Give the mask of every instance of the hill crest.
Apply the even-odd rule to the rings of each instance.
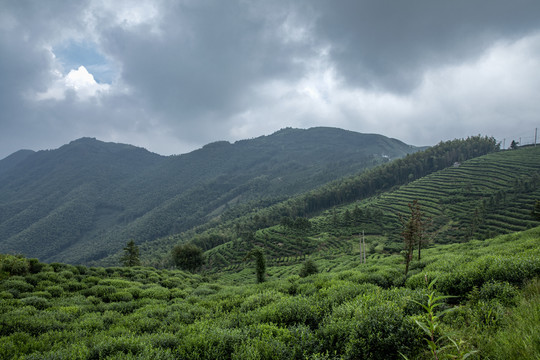
[[[93,138],[80,138],[57,149],[28,153],[9,169],[0,174],[0,252],[19,253],[45,261],[58,261],[72,263],[91,263],[119,250],[132,238],[139,244],[164,236],[187,230],[210,220],[229,208],[255,201],[271,204],[285,197],[304,192],[341,177],[359,172],[393,158],[402,157],[419,149],[379,135],[366,135],[333,128],[291,129],[253,139],[238,141],[234,143],[218,142],[186,154],[165,157],[131,145],[102,142]],[[5,159],[0,161],[0,169],[5,163]]]

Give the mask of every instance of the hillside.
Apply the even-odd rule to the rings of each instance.
[[[35,260],[0,254],[0,357],[10,359],[222,359],[398,359],[405,355],[410,359],[434,359],[425,340],[438,340],[435,347],[439,358],[500,359],[536,359],[540,354],[540,227],[524,232],[461,244],[437,245],[425,251],[423,260],[416,262],[407,279],[403,277],[403,259],[398,254],[361,263],[357,254],[344,255],[336,262],[347,263],[347,268],[329,269],[330,261],[320,257],[315,262],[320,271],[305,277],[298,277],[300,265],[269,266],[267,282],[254,284],[255,272],[250,268],[235,276],[243,278],[237,285],[231,284],[230,274],[207,276],[143,267],[120,267],[104,268],[40,263]],[[436,332],[423,331],[423,327],[437,328]]]
[[[20,253],[49,262],[89,263],[97,261],[121,249],[130,238],[141,244],[201,225],[239,206],[250,207],[252,203],[270,205],[290,196],[307,191],[326,183],[419,150],[400,141],[373,134],[361,134],[333,128],[314,128],[309,130],[283,129],[271,135],[234,143],[216,142],[185,155],[164,157],[130,145],[107,143],[88,138],[79,139],[56,150],[16,153],[0,161],[0,253]]]
[[[391,190],[352,200],[311,217],[309,228],[300,229],[293,226],[276,225],[259,228],[249,239],[244,236],[237,237],[233,229],[221,226],[191,237],[191,241],[208,250],[208,270],[236,272],[244,268],[243,258],[248,250],[255,245],[263,247],[270,263],[293,264],[301,262],[308,256],[318,256],[337,259],[358,247],[358,234],[364,232],[367,236],[368,257],[378,258],[390,253],[399,253],[403,247],[400,233],[402,227],[397,214],[407,215],[409,211],[407,205],[417,198],[425,218],[431,220],[426,233],[432,243],[464,242],[472,238],[481,239],[534,227],[540,225],[530,214],[536,200],[540,198],[540,148],[530,147],[517,150],[495,152],[450,166],[415,180],[399,185],[392,186]],[[247,223],[257,214],[257,218],[281,211],[276,206],[267,214],[264,209],[241,220]],[[302,201],[293,199],[287,203],[289,210],[299,203],[309,203],[305,198],[316,196],[307,194]],[[380,170],[375,169],[362,175],[365,181],[377,181],[372,175]],[[220,237],[222,242],[210,247],[205,246]],[[416,153],[413,157],[421,158],[422,153]],[[361,180],[357,179],[357,187],[361,186]],[[388,168],[395,165],[389,164],[382,168]],[[312,194],[317,194],[323,190],[318,190]],[[330,188],[339,188],[338,184]],[[404,163],[407,159],[397,161]]]

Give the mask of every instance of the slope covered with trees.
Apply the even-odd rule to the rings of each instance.
[[[60,261],[74,263],[89,263],[98,261],[111,254],[120,251],[130,238],[138,245],[203,224],[241,206],[251,207],[254,203],[270,205],[292,195],[307,191],[328,182],[418,150],[397,140],[370,134],[361,134],[333,128],[314,128],[309,130],[284,129],[271,135],[234,143],[222,142],[213,143],[188,154],[165,157],[129,145],[105,143],[89,138],[80,139],[55,150],[33,152],[27,151],[20,152],[0,161],[0,252],[21,253],[47,261]]]
[[[236,271],[243,268],[242,257],[253,246],[263,247],[270,262],[289,263],[301,263],[307,255],[318,255],[337,258],[358,247],[358,235],[364,232],[368,238],[368,256],[377,257],[390,253],[399,253],[403,248],[402,233],[403,227],[398,214],[408,214],[408,205],[417,200],[426,223],[426,241],[433,243],[463,242],[474,238],[481,239],[537,226],[540,222],[531,213],[540,195],[540,148],[529,147],[516,150],[496,152],[451,165],[439,171],[402,185],[390,184],[391,191],[375,193],[371,196],[356,198],[346,203],[315,214],[309,220],[307,226],[298,227],[294,225],[299,219],[297,209],[305,209],[313,193],[317,196],[321,189],[239,218],[197,234],[187,233],[171,239],[178,241],[190,241],[207,250],[208,269]],[[337,194],[341,184],[345,184],[344,189],[350,188],[348,184],[356,182],[362,186],[362,180],[369,182],[379,182],[377,178],[370,178],[370,174],[385,174],[391,163],[380,168],[371,170],[355,178],[329,186]],[[395,162],[403,163],[412,158],[421,158],[421,152]],[[277,219],[272,225],[260,226],[270,219]]]

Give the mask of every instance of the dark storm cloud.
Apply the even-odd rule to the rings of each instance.
[[[0,3],[0,107],[0,158],[21,148],[41,149],[55,147],[81,136],[94,136],[103,140],[133,143],[160,153],[181,153],[215,140],[233,140],[270,133],[282,127],[336,126],[362,132],[377,132],[417,144],[433,144],[452,137],[481,133],[502,135],[509,130],[508,117],[524,128],[533,128],[537,125],[540,54],[540,2],[531,0],[433,1],[344,0],[252,1],[94,0],[74,1],[5,1]]]
[[[158,113],[172,114],[187,121],[195,120],[208,114],[217,113],[224,117],[241,109],[250,101],[249,88],[269,78],[292,78],[302,76],[304,69],[292,61],[296,58],[309,55],[310,49],[302,46],[286,46],[277,35],[281,19],[270,19],[254,11],[252,7],[238,2],[211,1],[213,2],[169,3],[164,8],[158,31],[151,32],[146,24],[136,29],[123,29],[120,24],[102,34],[102,44],[106,52],[123,65],[122,78]]]
[[[513,40],[540,29],[540,2],[535,0],[525,0],[509,1],[504,0],[482,1],[457,0],[453,1],[435,1],[429,0],[395,1],[391,0],[363,1],[307,1],[307,6],[316,7],[318,16],[315,27],[317,39],[330,45],[330,56],[336,64],[339,72],[351,86],[383,88],[390,91],[409,91],[420,83],[422,73],[426,68],[444,66],[480,56],[485,50],[501,39]]]

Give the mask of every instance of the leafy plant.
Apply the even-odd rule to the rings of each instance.
[[[423,321],[415,320],[416,324],[423,330],[426,336],[425,340],[428,346],[430,354],[433,356],[433,359],[437,360],[441,359],[443,355],[447,358],[460,359],[465,359],[475,353],[477,351],[470,351],[465,353],[462,349],[464,342],[460,340],[458,342],[452,339],[448,335],[441,334],[439,318],[445,313],[452,310],[452,308],[446,309],[437,313],[436,309],[444,305],[443,300],[454,297],[447,295],[441,295],[437,296],[435,291],[432,289],[437,280],[435,279],[429,283],[427,288],[430,292],[425,295],[427,298],[427,303],[425,304],[412,300],[410,300],[420,305],[425,310],[427,317],[427,321]],[[448,353],[451,344],[456,351],[454,354]],[[444,344],[445,341],[449,341],[450,344]],[[402,357],[407,358],[403,354]]]
[[[121,259],[122,265],[127,267],[136,266],[140,265],[139,252],[139,247],[135,244],[134,240],[130,240],[124,248],[124,254]]]
[[[316,264],[312,259],[308,259],[302,266],[302,267],[299,274],[300,277],[304,277],[318,273],[318,268]]]
[[[257,283],[261,283],[265,281],[266,273],[266,260],[263,252],[262,249],[258,248],[254,248],[246,255],[245,259],[248,259],[252,257],[255,257],[256,267],[255,267]]]
[[[194,271],[203,265],[204,261],[203,253],[202,249],[197,246],[193,244],[188,243],[175,246],[172,250],[172,256],[175,264],[179,268],[190,271]]]

